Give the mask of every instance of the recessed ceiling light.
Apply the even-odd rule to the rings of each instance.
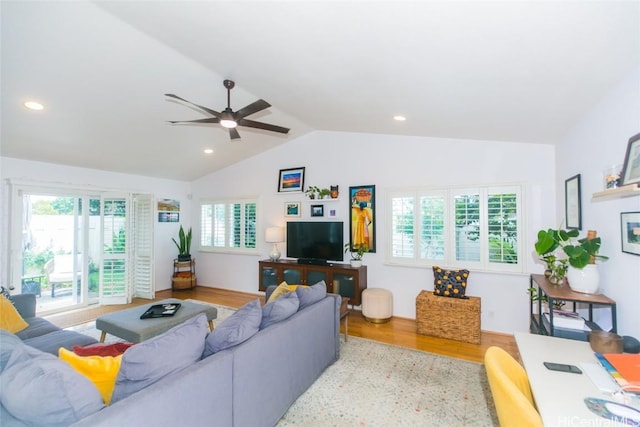
[[[401,115],[395,115],[393,118],[394,120],[399,121],[405,121],[406,119],[407,118]]]
[[[205,154],[211,154],[215,151],[212,149],[208,148],[203,150]]]
[[[42,104],[35,101],[25,101],[23,105],[27,108],[33,110],[39,111],[44,109],[44,107]]]

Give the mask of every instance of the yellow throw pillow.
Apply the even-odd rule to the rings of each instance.
[[[14,306],[4,295],[0,295],[0,328],[14,334],[23,330],[30,325],[23,319]]]
[[[67,363],[79,373],[89,379],[96,387],[99,391],[106,405],[109,405],[115,385],[116,379],[121,363],[122,355],[116,356],[88,356],[84,357],[76,355],[75,353],[64,348],[59,348],[59,358]]]
[[[298,285],[288,285],[286,281],[283,281],[272,293],[266,303],[272,302],[274,301],[283,295],[288,294],[286,293],[294,292],[297,286]]]

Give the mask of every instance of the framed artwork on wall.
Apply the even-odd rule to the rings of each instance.
[[[349,217],[350,235],[350,242],[351,248],[364,244],[368,246],[369,252],[376,252],[375,221],[375,185],[364,185],[360,186],[349,187],[350,219]]]
[[[621,230],[622,252],[640,256],[640,212],[621,212]]]
[[[639,134],[632,136],[629,140],[624,163],[622,175],[622,185],[626,185],[636,183],[640,184],[640,132]]]
[[[297,167],[299,168],[281,169],[279,173],[278,192],[302,192],[304,185],[304,181],[305,167]]]
[[[301,202],[286,202],[285,205],[285,211],[284,216],[287,217],[300,217],[301,215]]]
[[[581,193],[580,174],[578,174],[565,181],[565,220],[567,229],[576,229],[581,230]]]
[[[310,215],[312,216],[310,217],[323,217],[324,215],[324,205],[311,205],[310,209],[311,209]]]

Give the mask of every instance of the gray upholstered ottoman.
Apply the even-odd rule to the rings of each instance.
[[[217,316],[217,309],[211,305],[198,303],[176,299],[168,299],[115,312],[96,318],[96,328],[102,332],[100,342],[104,342],[107,333],[123,339],[129,342],[136,343],[140,342],[160,334],[181,323],[201,313],[206,313],[209,324],[210,330],[213,330],[213,321]],[[157,318],[140,319],[140,317],[150,306],[158,304],[167,304],[169,303],[180,303],[181,307],[174,316]]]

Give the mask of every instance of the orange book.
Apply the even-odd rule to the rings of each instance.
[[[618,372],[628,383],[640,384],[640,354],[609,354],[602,354],[607,360]]]

